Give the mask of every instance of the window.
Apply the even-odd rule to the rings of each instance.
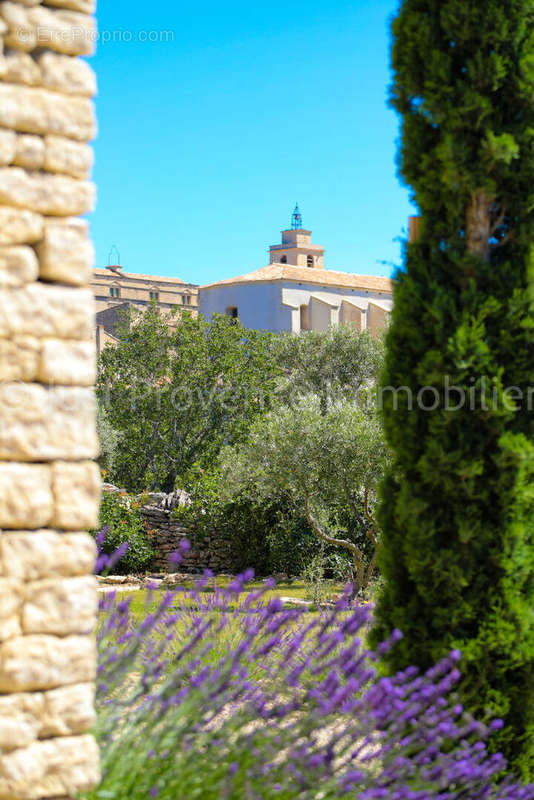
[[[313,267],[314,265],[314,259],[313,255],[308,255],[307,258],[307,267]]]
[[[191,303],[191,297],[188,295],[183,295],[182,298],[182,305],[190,305]]]
[[[280,259],[280,263],[285,264],[287,263],[287,257],[286,255],[282,255]]]
[[[116,298],[120,297],[120,289],[117,287],[112,287],[109,289],[109,293],[110,297],[114,297]]]
[[[150,294],[150,300],[153,300],[158,301],[159,299],[159,292],[153,291],[152,291],[148,294]]]
[[[226,312],[226,313],[233,321],[237,321],[238,317],[238,308],[236,307],[227,307]]]

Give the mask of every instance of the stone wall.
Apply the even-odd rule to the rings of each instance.
[[[96,660],[94,634],[97,606],[95,579],[91,575],[95,558],[94,543],[84,530],[97,524],[100,482],[94,459],[97,454],[94,394],[95,366],[93,297],[89,287],[93,258],[86,222],[77,217],[93,209],[94,187],[88,180],[93,154],[87,143],[96,134],[92,98],[96,80],[90,67],[76,56],[90,54],[94,45],[93,0],[8,0],[0,3],[0,800],[31,800],[67,797],[91,788],[98,781],[98,755],[95,740],[87,733],[94,721],[93,701]]]
[[[167,498],[174,498],[174,495],[169,496],[163,495],[150,495],[151,499],[147,505],[141,506],[140,511],[144,518],[156,553],[151,567],[156,571],[167,572],[175,570],[188,573],[201,573],[208,568],[216,574],[233,572],[235,567],[231,543],[221,536],[207,536],[200,542],[173,517],[172,511],[175,506],[173,502],[168,503]],[[183,539],[187,539],[193,546],[183,554],[179,565],[173,565],[169,557],[178,550]],[[181,495],[187,497],[186,493],[180,491]]]

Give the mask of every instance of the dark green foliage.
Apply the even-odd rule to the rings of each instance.
[[[272,338],[273,354],[284,374],[284,379],[279,386],[278,398],[281,402],[290,404],[303,395],[315,394],[320,400],[325,411],[329,400],[344,400],[366,402],[365,393],[370,383],[376,380],[383,362],[384,346],[381,338],[374,338],[366,331],[357,334],[350,325],[331,326],[327,332],[309,331],[299,335],[283,334]]]
[[[320,548],[316,539],[303,516],[298,516],[288,502],[278,498],[274,499],[252,501],[247,497],[237,497],[229,502],[223,490],[225,477],[217,470],[205,472],[193,468],[184,483],[192,498],[192,506],[176,509],[175,516],[189,529],[189,538],[193,545],[201,545],[203,540],[213,533],[228,542],[228,553],[235,573],[253,567],[256,575],[265,576],[284,572],[290,576],[298,576]]]
[[[378,606],[374,642],[393,628],[400,628],[406,636],[389,655],[392,670],[414,663],[426,668],[455,646],[463,652],[463,698],[475,714],[495,713],[506,721],[497,743],[523,777],[534,776],[534,453],[533,436],[534,368],[533,279],[534,201],[534,4],[521,0],[482,3],[477,0],[405,0],[394,22],[392,105],[402,114],[401,175],[410,186],[423,218],[420,239],[406,248],[406,268],[398,276],[393,317],[388,336],[384,387],[407,387],[407,391],[383,391],[386,436],[395,456],[383,489],[380,519],[383,535],[381,566],[387,584]],[[466,403],[456,411],[446,407],[446,382],[465,391]],[[434,387],[440,400],[437,409],[425,412],[416,398],[423,387]],[[431,407],[437,396],[428,389],[419,399]],[[452,391],[450,401],[455,405],[462,395]]]
[[[154,555],[153,548],[145,527],[144,519],[140,512],[138,503],[131,497],[109,492],[105,492],[102,497],[99,521],[99,529],[90,532],[98,542],[101,552],[112,557],[122,545],[127,544],[126,552],[113,568],[113,572],[117,574],[129,574],[142,573],[149,568]]]
[[[99,465],[106,479],[112,473],[119,440],[119,435],[111,426],[104,406],[99,403],[97,407],[97,430],[100,447],[100,454],[98,460]]]
[[[280,405],[254,423],[244,444],[222,450],[219,468],[225,477],[224,491],[229,501],[248,497],[253,504],[282,500],[298,516],[304,516],[317,537],[331,547],[338,547],[350,551],[354,566],[356,591],[364,589],[374,572],[376,560],[377,533],[372,516],[375,490],[383,475],[388,456],[376,412],[363,411],[352,401],[341,400],[328,404],[323,413],[321,401],[316,395],[301,396],[291,405]],[[370,525],[359,526],[362,504],[366,504]]]
[[[253,419],[269,405],[278,372],[270,353],[269,334],[247,330],[227,316],[216,316],[211,325],[201,317],[194,319],[188,315],[176,320],[176,328],[171,330],[153,307],[141,315],[134,315],[124,320],[117,347],[105,347],[99,362],[98,395],[111,425],[120,435],[111,476],[112,481],[133,491],[158,488],[169,492],[175,487],[176,479],[197,462],[206,467],[213,463],[222,445],[239,441]]]

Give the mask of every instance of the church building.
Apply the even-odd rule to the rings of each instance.
[[[293,214],[291,228],[283,231],[281,244],[270,246],[270,264],[255,271],[199,287],[199,310],[209,321],[215,313],[231,315],[248,328],[278,332],[298,333],[307,330],[326,331],[330,325],[349,324],[359,331],[367,329],[374,335],[384,328],[393,305],[392,294],[393,288],[391,279],[324,269],[324,248],[311,242],[311,231],[303,229],[301,215],[297,205]]]

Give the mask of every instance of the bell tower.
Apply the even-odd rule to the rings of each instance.
[[[270,264],[277,263],[306,268],[324,269],[324,248],[311,242],[311,231],[303,229],[302,218],[298,203],[292,215],[291,228],[282,231],[282,244],[270,246]]]

